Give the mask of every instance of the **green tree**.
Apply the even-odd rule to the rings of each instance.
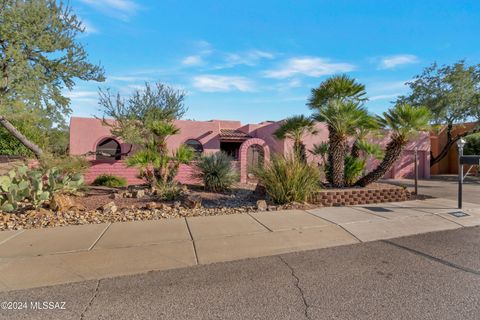
[[[378,120],[381,124],[383,128],[390,130],[391,134],[390,139],[385,151],[385,155],[378,167],[357,181],[356,185],[363,187],[382,178],[391,168],[401,155],[411,136],[422,130],[428,130],[430,121],[432,116],[428,108],[424,107],[414,107],[408,104],[404,103],[395,105],[394,107],[383,113],[383,117],[379,117]]]
[[[410,95],[399,97],[399,103],[408,103],[414,106],[425,106],[430,110],[433,116],[432,121],[434,125],[446,126],[447,141],[438,155],[434,156],[432,154],[430,165],[434,165],[445,157],[450,149],[459,139],[480,131],[480,65],[467,66],[464,61],[460,61],[448,66],[439,66],[435,63],[424,69],[423,73],[417,76],[411,81],[407,83],[411,90]],[[466,121],[475,121],[476,125],[472,128],[464,133],[458,134],[453,133],[454,125]]]
[[[114,95],[108,90],[101,90],[99,103],[102,107],[104,114],[103,123],[110,127],[113,135],[122,138],[125,142],[133,144],[139,149],[136,153],[127,158],[127,164],[140,168],[142,175],[153,187],[164,190],[171,185],[180,165],[190,162],[194,156],[194,151],[184,144],[170,155],[167,146],[167,137],[178,134],[180,130],[174,125],[174,120],[181,118],[187,110],[184,105],[185,93],[160,83],[153,86],[146,82],[144,90],[136,90],[130,98],[124,100],[119,94]],[[108,121],[107,118],[112,118],[114,122]]]
[[[303,115],[298,115],[300,116],[295,116],[285,119],[280,126],[274,133],[275,137],[278,139],[288,139],[292,140],[294,144],[293,147],[294,155],[304,162],[308,161],[307,160],[306,149],[303,139],[307,134],[314,135],[318,133],[315,126],[315,121]]]
[[[65,88],[71,91],[75,84],[75,79],[100,81],[104,81],[104,71],[100,66],[89,63],[87,54],[83,45],[77,41],[77,37],[85,31],[81,22],[68,6],[57,0],[4,0],[0,6],[0,125],[39,158],[42,154],[42,149],[14,126],[11,119],[20,112],[36,115],[48,129],[65,125],[65,117],[72,112],[69,106],[70,99],[61,92]]]
[[[327,180],[335,187],[342,187],[344,184],[344,163],[347,147],[346,140],[348,135],[356,133],[359,126],[366,121],[364,117],[368,115],[362,106],[363,102],[367,100],[366,95],[365,86],[355,81],[356,80],[345,75],[337,75],[330,78],[321,83],[319,87],[313,89],[308,102],[309,107],[316,112],[315,117],[317,121],[325,121],[329,117],[330,124],[327,120],[327,125],[329,130],[328,165],[329,168],[326,173]],[[343,121],[336,112],[340,112],[342,116],[348,117],[345,120],[354,122],[355,127],[349,127],[346,132],[336,132],[337,128],[342,130],[346,128],[342,123]],[[362,116],[360,119],[353,119],[352,114],[348,114],[348,110],[353,111],[358,115],[359,109]]]

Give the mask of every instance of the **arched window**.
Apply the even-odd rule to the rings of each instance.
[[[193,149],[197,155],[199,155],[203,153],[204,149],[202,144],[197,140],[193,139],[190,139],[186,141],[185,144]]]
[[[107,138],[98,143],[97,147],[96,148],[96,159],[99,160],[120,160],[121,158],[121,147],[119,143],[115,140],[111,138]]]

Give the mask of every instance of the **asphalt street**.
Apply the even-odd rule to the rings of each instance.
[[[351,319],[480,319],[480,228],[474,227],[383,241],[224,263],[215,264],[115,278],[4,293],[0,294],[0,301],[35,302],[65,302],[64,310],[33,310],[30,304],[26,310],[1,310],[1,319]]]

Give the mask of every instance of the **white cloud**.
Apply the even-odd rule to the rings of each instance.
[[[106,14],[119,18],[123,20],[128,20],[129,17],[137,12],[140,7],[134,0],[79,0],[82,2]]]
[[[87,35],[91,34],[95,34],[99,33],[99,31],[93,24],[86,20],[82,19],[81,19],[83,27],[85,28],[85,34]]]
[[[264,72],[265,77],[272,78],[286,78],[298,75],[303,75],[311,77],[317,77],[339,73],[348,72],[354,70],[356,66],[346,63],[334,63],[327,59],[316,57],[297,57],[289,59],[285,62],[284,66],[274,70],[268,70]]]
[[[64,93],[65,96],[71,99],[80,99],[97,98],[98,96],[98,92],[94,91],[69,91]]]
[[[414,55],[406,54],[402,54],[398,55],[395,55],[381,58],[380,67],[382,69],[391,69],[396,67],[400,65],[411,64],[418,63],[419,61],[418,57]]]
[[[188,66],[197,66],[203,64],[203,60],[201,56],[199,55],[192,55],[186,57],[182,60],[182,64]]]
[[[236,90],[244,92],[253,91],[254,86],[252,82],[245,77],[235,76],[204,75],[200,75],[193,78],[193,86],[201,91],[210,92],[225,92],[229,91]]]
[[[391,99],[396,98],[402,94],[399,93],[395,93],[391,94],[386,94],[373,96],[369,98],[370,101],[383,100]]]
[[[275,57],[273,53],[268,52],[259,50],[251,50],[241,53],[230,53],[226,55],[225,60],[225,64],[219,66],[216,68],[223,68],[232,67],[238,65],[242,65],[253,66],[257,64],[260,60],[265,59],[272,59]]]
[[[107,81],[109,82],[113,81],[126,82],[131,82],[148,81],[152,79],[147,77],[129,76],[107,76]]]

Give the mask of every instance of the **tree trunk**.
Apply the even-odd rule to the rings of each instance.
[[[354,184],[357,186],[364,187],[380,179],[391,169],[395,162],[399,159],[402,152],[405,146],[407,141],[401,137],[394,137],[388,144],[386,148],[385,156],[382,161],[378,166],[378,167],[360,179]]]
[[[351,151],[351,156],[355,158],[359,158],[360,156],[360,149],[358,148],[357,141],[355,141],[352,146]]]
[[[346,141],[345,141],[339,137],[334,133],[333,133],[330,140],[329,149],[329,155],[331,155],[330,168],[332,180],[332,186],[335,188],[344,188],[344,175],[345,153]]]
[[[324,163],[325,173],[327,181],[329,184],[333,185],[332,168],[333,158],[330,145],[331,142],[334,138],[333,130],[330,126],[328,127],[329,133],[329,138],[328,136],[329,142],[327,154],[327,162]]]
[[[295,157],[301,161],[303,163],[307,163],[307,158],[305,145],[300,141],[296,141],[295,140],[293,149],[294,151]]]
[[[0,116],[0,124],[11,134],[21,143],[35,154],[36,157],[39,158],[43,155],[43,152],[41,148],[34,143],[32,142],[14,127],[4,116]]]
[[[469,130],[464,133],[454,136],[452,136],[452,131],[453,127],[454,126],[449,124],[447,130],[447,141],[446,145],[442,148],[441,152],[435,157],[431,154],[430,162],[430,166],[432,166],[439,162],[448,155],[448,153],[451,147],[460,139],[469,135],[480,132],[480,124],[475,127]]]

